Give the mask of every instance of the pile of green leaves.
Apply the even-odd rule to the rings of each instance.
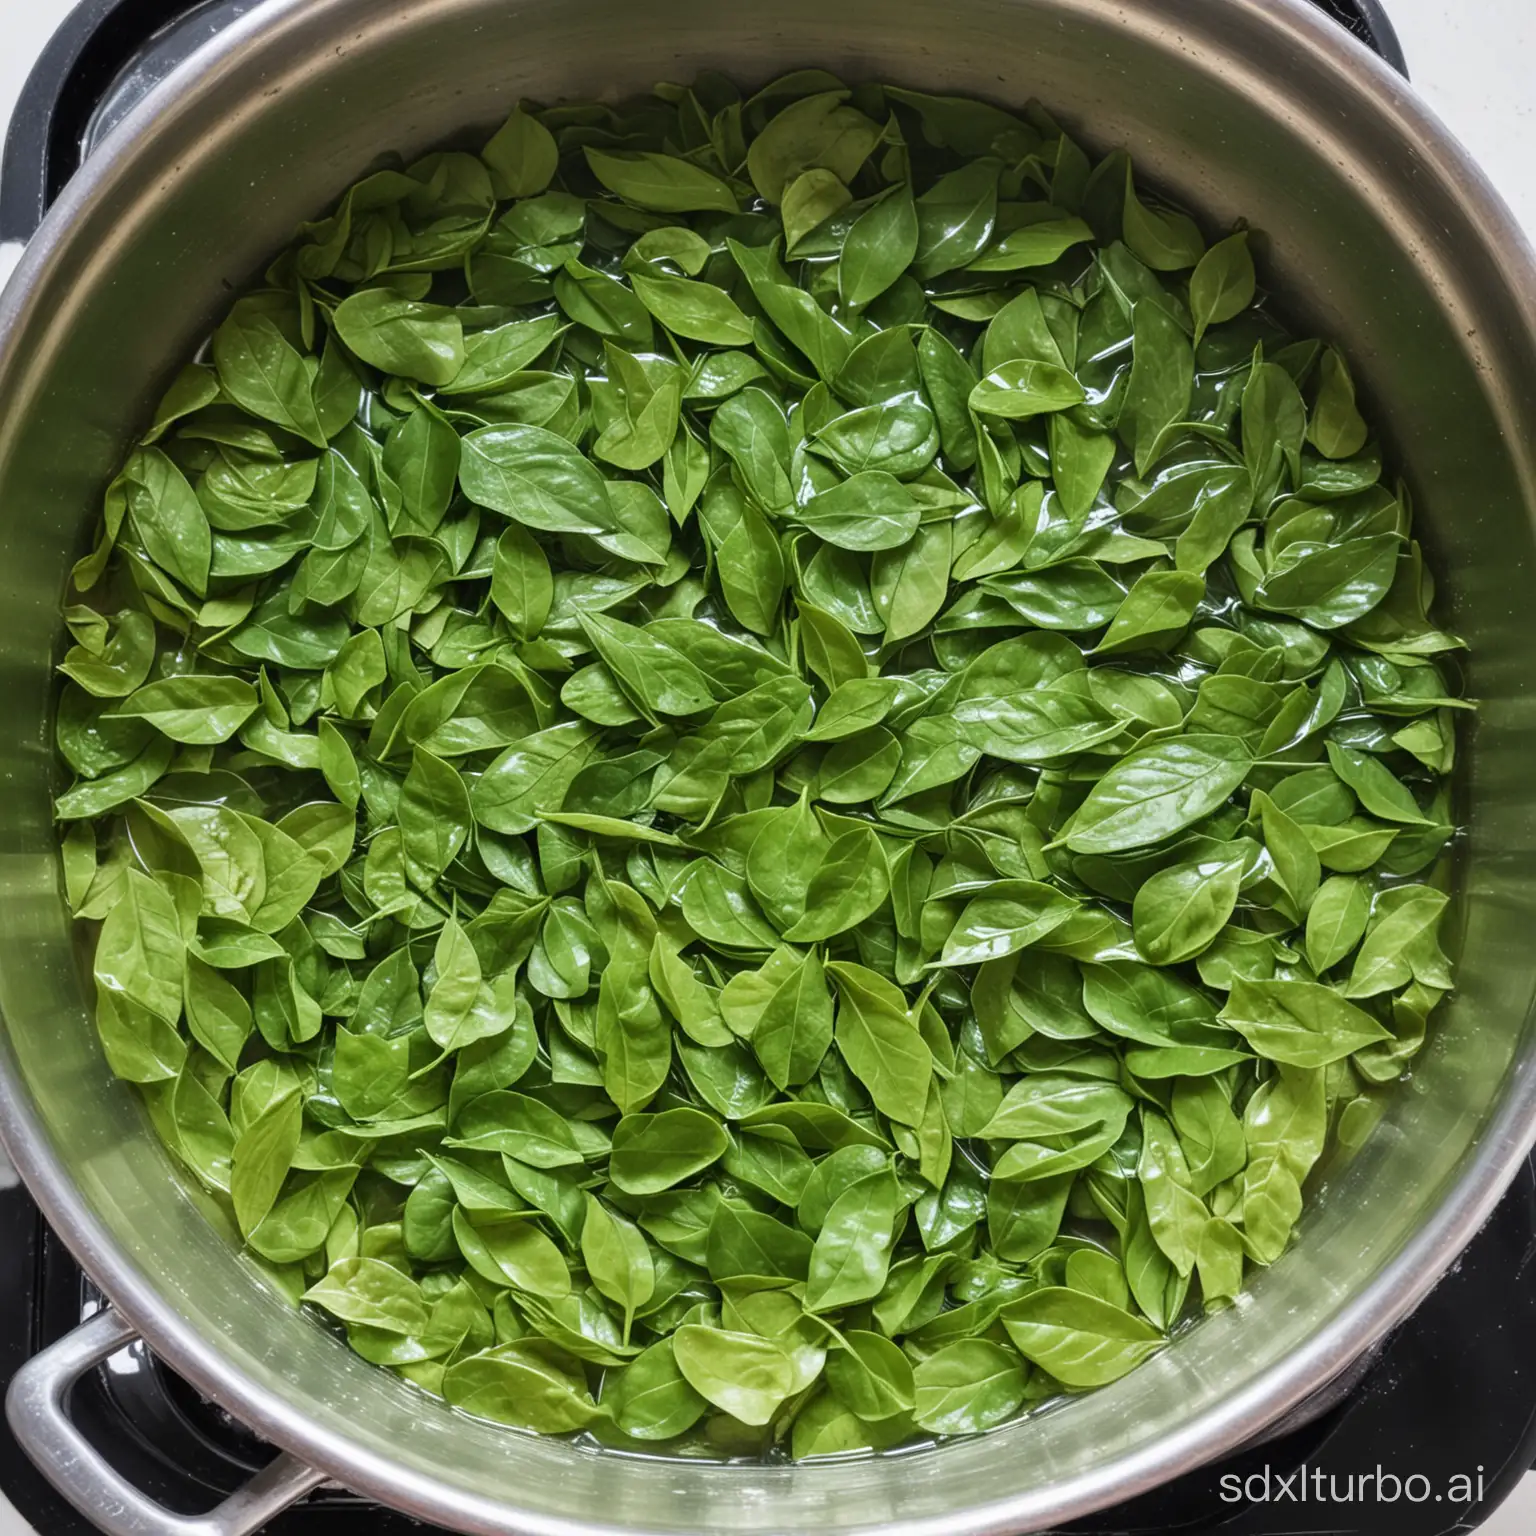
[[[1144,196],[1123,153],[1094,163],[1048,114],[837,81],[812,70],[748,97],[712,76],[638,106],[518,110],[479,154],[447,151],[361,181],[238,301],[108,490],[98,546],[77,568],[57,740],[76,781],[58,800],[69,902],[94,925],[99,1034],[113,1070],[142,1087],[154,1123],[277,1284],[338,1320],[357,1351],[473,1413],[538,1430],[706,1454],[819,1454],[985,1430],[1060,1392],[1103,1386],[1155,1352],[1191,1308],[1222,1306],[1285,1249],[1324,1149],[1360,1143],[1453,979],[1438,942],[1458,699],[1404,493],[1389,486],[1339,353],[1287,335],[1257,292],[1246,231],[1209,245],[1189,217]]]

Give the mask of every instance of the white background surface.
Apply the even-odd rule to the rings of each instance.
[[[1413,78],[1423,94],[1467,145],[1536,240],[1536,0],[1384,0],[1399,34]],[[71,8],[72,0],[0,0],[0,124],[6,123],[31,65],[54,29]],[[1536,1531],[1536,1477],[1532,1477],[1480,1532],[1480,1536],[1532,1536]],[[0,1536],[25,1536],[26,1528],[0,1495]]]

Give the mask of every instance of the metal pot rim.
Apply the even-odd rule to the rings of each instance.
[[[970,1536],[1033,1529],[1073,1519],[1146,1492],[1174,1475],[1217,1459],[1257,1436],[1267,1425],[1328,1382],[1417,1307],[1489,1217],[1536,1140],[1536,1074],[1517,1064],[1476,1156],[1446,1190],[1434,1215],[1341,1312],[1281,1365],[1187,1421],[1177,1433],[1141,1450],[1111,1456],[1087,1474],[956,1514],[884,1524],[881,1536]],[[193,1385],[261,1436],[359,1493],[461,1529],[528,1536],[622,1536],[633,1528],[599,1520],[573,1520],[503,1506],[445,1487],[304,1418],[280,1395],[243,1378],[161,1297],[71,1185],[21,1084],[0,1062],[0,1140],[50,1224],[85,1270],[158,1355]],[[1494,250],[1536,340],[1536,256],[1521,225],[1463,146],[1389,67],[1304,0],[1200,0],[1213,8],[1246,13],[1245,24],[1268,33],[1271,44],[1305,52],[1306,63],[1411,146],[1425,173],[1449,188]],[[349,0],[271,0],[222,31],[150,92],[66,185],[0,295],[0,359],[6,359],[54,254],[85,211],[133,169],[152,124],[221,89],[224,74],[287,26]],[[1133,31],[1152,7],[1124,0],[1117,21]],[[1060,5],[1103,17],[1102,0],[1056,0]]]

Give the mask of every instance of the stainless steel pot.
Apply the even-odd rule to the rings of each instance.
[[[115,131],[62,195],[0,301],[0,690],[11,724],[0,743],[0,1009],[0,1129],[42,1210],[117,1306],[18,1376],[9,1405],[15,1431],[59,1485],[110,1532],[237,1536],[327,1476],[409,1513],[466,1531],[547,1536],[696,1531],[965,1536],[1033,1530],[1133,1495],[1242,1443],[1329,1379],[1419,1301],[1491,1210],[1536,1130],[1529,1017],[1536,974],[1536,701],[1530,660],[1536,638],[1536,269],[1514,221],[1465,155],[1400,80],[1301,0],[824,0],[737,6],[699,0],[272,0],[184,65]],[[1150,175],[1217,222],[1245,215],[1264,233],[1263,262],[1301,320],[1342,343],[1411,486],[1453,623],[1473,644],[1472,691],[1482,700],[1467,789],[1472,828],[1464,863],[1464,988],[1385,1122],[1351,1165],[1332,1169],[1294,1248],[1232,1311],[1206,1320],[1126,1381],[999,1434],[938,1449],[832,1465],[706,1466],[596,1454],[463,1418],[363,1360],[268,1289],[215,1230],[96,1046],[63,902],[51,819],[50,674],[63,582],[116,460],[178,364],[265,256],[386,150],[416,151],[501,118],[513,98],[615,98],[713,65],[752,80],[805,64],[1018,103],[1036,93],[1101,147],[1128,144]],[[68,1424],[67,1382],[136,1331],[201,1390],[290,1454],[223,1510],[201,1522],[177,1521],[119,1482]]]

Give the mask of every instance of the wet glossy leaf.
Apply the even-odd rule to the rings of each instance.
[[[919,225],[910,187],[902,184],[860,215],[845,237],[838,269],[840,290],[844,302],[858,310],[878,299],[908,269],[916,255],[919,239]]]
[[[655,276],[636,273],[630,278],[636,294],[655,318],[670,331],[687,339],[729,347],[751,344],[753,335],[750,323],[730,295],[710,284],[672,276]]]
[[[871,551],[897,548],[907,543],[917,530],[922,508],[892,475],[877,470],[858,473],[837,485],[812,497],[796,514],[798,520],[828,542],[850,550]]]
[[[334,321],[339,335],[359,358],[382,371],[434,385],[449,385],[466,363],[462,322],[451,310],[398,297],[385,289],[364,289],[345,300],[336,310]]]
[[[1135,454],[1137,472],[1144,475],[1153,463],[1166,429],[1188,415],[1193,385],[1194,363],[1192,348],[1180,325],[1161,305],[1145,300],[1135,306],[1133,317],[1133,361],[1118,422],[1119,434]]]
[[[606,1385],[602,1404],[612,1412],[616,1426],[630,1437],[643,1440],[669,1440],[691,1428],[705,1410],[706,1400],[691,1386],[677,1364],[672,1338],[664,1338],[641,1353]]]
[[[1388,1032],[1376,1019],[1329,987],[1312,982],[1280,980],[1250,981],[1239,978],[1219,1018],[1244,1036],[1256,1052],[1270,1059],[1306,1069],[1325,1066],[1388,1036]]]
[[[814,1312],[835,1310],[877,1296],[885,1285],[898,1207],[898,1192],[893,1175],[887,1172],[854,1184],[836,1197],[821,1227],[811,1255],[805,1298],[806,1308]]]
[[[966,1339],[944,1346],[918,1364],[914,1371],[915,1419],[925,1430],[944,1435],[977,1433],[1004,1423],[1018,1412],[1023,1402],[1027,1370],[1014,1350],[986,1339]]]
[[[1237,858],[1178,864],[1161,870],[1144,883],[1136,893],[1133,916],[1137,949],[1152,964],[1171,965],[1194,958],[1218,936],[1233,912],[1245,870],[1245,859]]]
[[[590,462],[570,442],[539,426],[490,426],[474,431],[465,438],[460,476],[465,495],[479,504],[536,530],[600,534],[615,526],[605,482]]]
[[[747,169],[760,196],[774,205],[780,201],[787,186],[801,173],[816,166],[832,171],[844,184],[852,180],[881,137],[881,127],[846,102],[850,93],[842,89],[818,93],[791,103],[776,114],[748,148]]]
[[[698,1173],[724,1154],[730,1141],[717,1121],[697,1110],[679,1107],[654,1114],[626,1115],[614,1130],[610,1176],[619,1188],[632,1195],[656,1194]]]
[[[1079,1388],[1107,1385],[1162,1348],[1166,1342],[1155,1328],[1132,1314],[1095,1297],[1063,1288],[1045,1288],[1007,1306],[1002,1319],[1010,1339],[1024,1356],[1067,1385]]]
[[[900,990],[866,967],[837,961],[830,968],[838,993],[835,1034],[839,1051],[883,1113],[906,1124],[915,1125],[921,1120],[932,1070],[931,1056]]]
[[[678,1329],[672,1340],[677,1365],[686,1382],[707,1401],[748,1425],[766,1425],[794,1388],[793,1364],[775,1342],[750,1334],[689,1323]]]
[[[1321,976],[1354,950],[1364,933],[1370,915],[1370,894],[1365,881],[1353,876],[1332,876],[1322,883],[1307,913],[1305,944],[1308,960],[1316,974]]]
[[[545,1433],[558,1434],[584,1428],[600,1415],[577,1363],[556,1344],[530,1336],[459,1361],[449,1367],[442,1378],[443,1395],[453,1405],[472,1415]]]
[[[1209,248],[1197,263],[1190,279],[1190,305],[1196,325],[1195,343],[1197,347],[1209,326],[1233,319],[1251,305],[1255,293],[1256,277],[1246,231],[1239,231]]]
[[[1204,243],[1197,227],[1187,215],[1174,210],[1149,207],[1137,193],[1131,165],[1127,160],[1125,168],[1124,231],[1126,243],[1141,260],[1156,271],[1175,271],[1197,265],[1204,249]]]
[[[1356,407],[1354,385],[1343,357],[1334,348],[1325,349],[1319,364],[1318,392],[1308,425],[1308,439],[1329,459],[1347,459],[1364,448],[1369,428]]]
[[[606,188],[638,207],[660,212],[673,213],[712,210],[735,213],[738,205],[734,193],[716,176],[675,156],[646,152],[614,154],[588,145],[583,152],[594,175]]]
[[[1227,799],[1247,775],[1253,761],[1241,742],[1233,737],[1191,735],[1132,751],[1096,784],[1073,821],[1067,843],[1078,853],[1111,852],[1146,846],[1180,830],[1213,811]]]
[[[1020,359],[1003,363],[985,375],[971,393],[969,403],[973,411],[1012,420],[1024,420],[1039,415],[1064,410],[1082,402],[1085,397],[1084,389],[1067,370],[1048,362],[1031,359]]]
[[[892,1340],[867,1330],[850,1330],[844,1337],[845,1348],[828,1355],[827,1379],[830,1390],[848,1410],[864,1420],[878,1422],[915,1408],[915,1384],[912,1364]]]
[[[543,192],[553,178],[558,162],[558,150],[554,137],[542,123],[519,107],[482,150],[481,155],[490,172],[493,187],[498,197],[524,198]]]

